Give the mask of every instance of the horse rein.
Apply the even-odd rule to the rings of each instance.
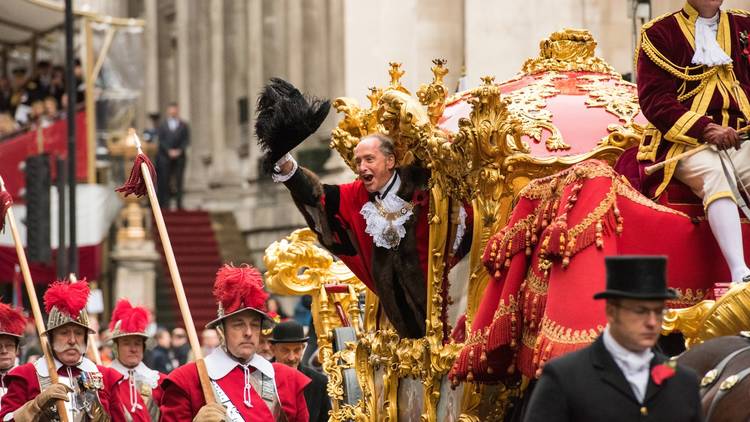
[[[746,346],[733,352],[722,359],[716,367],[708,371],[701,380],[700,387],[700,394],[702,398],[711,388],[714,384],[721,376],[726,367],[734,358],[743,353],[750,350],[750,346]],[[719,389],[711,401],[709,407],[705,421],[710,421],[716,407],[723,397],[730,392],[732,388],[743,381],[750,373],[750,368],[747,368],[737,373],[729,376],[719,385]],[[744,338],[749,338],[744,332],[739,335]]]

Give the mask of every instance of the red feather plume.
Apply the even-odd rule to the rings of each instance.
[[[12,308],[10,305],[4,303],[0,303],[0,331],[11,334],[22,336],[26,325],[26,319],[20,310]]]
[[[13,203],[12,197],[9,192],[2,190],[4,191],[0,191],[0,231],[4,231],[6,213]]]
[[[126,333],[141,333],[145,332],[150,320],[150,314],[144,307],[133,307],[131,303],[126,299],[120,299],[117,303],[112,314],[109,328],[113,331],[118,321],[121,321],[120,326],[120,331]]]
[[[75,319],[85,307],[90,293],[88,282],[84,279],[74,283],[67,281],[56,281],[51,284],[44,295],[45,310],[49,314],[54,306],[61,312]]]
[[[226,265],[219,269],[217,273],[213,292],[217,302],[221,304],[225,314],[231,313],[245,307],[251,307],[266,312],[266,301],[269,295],[264,290],[262,276],[258,270],[246,264],[239,267],[235,267],[231,265]]]

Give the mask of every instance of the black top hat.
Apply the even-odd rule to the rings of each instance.
[[[666,270],[667,258],[663,256],[613,256],[605,258],[606,272],[606,290],[595,294],[594,299],[624,298],[650,300],[664,300],[677,298],[677,293],[672,289],[666,287]]]
[[[293,320],[289,320],[277,324],[273,329],[272,336],[269,340],[272,344],[281,343],[303,343],[307,342],[309,337],[305,336],[303,326]]]

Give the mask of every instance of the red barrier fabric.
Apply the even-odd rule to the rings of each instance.
[[[25,185],[25,176],[21,166],[28,156],[39,155],[38,134],[35,129],[12,138],[0,141],[0,174],[4,179],[6,187],[13,197],[15,203],[24,203],[23,199],[20,195],[20,191]],[[50,154],[50,158],[53,162],[51,169],[53,181],[56,177],[56,170],[54,163],[54,157],[58,156],[67,157],[67,123],[65,119],[60,119],[48,127],[42,130],[42,147],[41,152]],[[87,152],[86,125],[85,112],[78,112],[76,116],[76,176],[78,181],[87,181]]]
[[[465,344],[450,374],[454,381],[494,382],[507,380],[520,374],[533,378],[542,364],[552,358],[586,346],[598,336],[606,324],[603,301],[593,300],[593,294],[605,288],[605,256],[635,254],[668,256],[668,284],[679,292],[680,298],[666,303],[673,308],[690,306],[711,296],[714,284],[730,279],[725,262],[705,220],[696,220],[681,212],[655,203],[642,195],[605,163],[593,160],[582,163],[555,175],[533,181],[524,189],[506,227],[488,240],[483,260],[490,274],[490,279]],[[750,239],[750,230],[744,225],[745,239]]]

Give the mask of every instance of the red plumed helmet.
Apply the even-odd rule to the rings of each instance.
[[[86,306],[90,292],[87,281],[84,279],[77,282],[63,281],[56,281],[51,284],[44,295],[44,301],[45,309],[48,314],[48,320],[46,330],[48,332],[68,323],[74,323],[88,329],[91,333],[95,332],[90,328]]]
[[[126,299],[120,299],[117,303],[113,311],[109,327],[112,334],[112,339],[126,336],[135,335],[148,338],[146,331],[150,322],[150,314],[147,309],[140,307],[135,307]]]
[[[246,310],[252,310],[261,315],[264,319],[268,319],[266,312],[266,301],[269,294],[265,292],[262,276],[258,270],[246,264],[236,267],[227,264],[218,270],[216,277],[213,292],[218,304],[218,318],[208,323],[207,328],[213,328],[228,316]]]
[[[20,339],[23,335],[26,323],[26,319],[20,310],[13,308],[9,305],[4,303],[0,303],[0,334],[5,335],[9,335]]]

